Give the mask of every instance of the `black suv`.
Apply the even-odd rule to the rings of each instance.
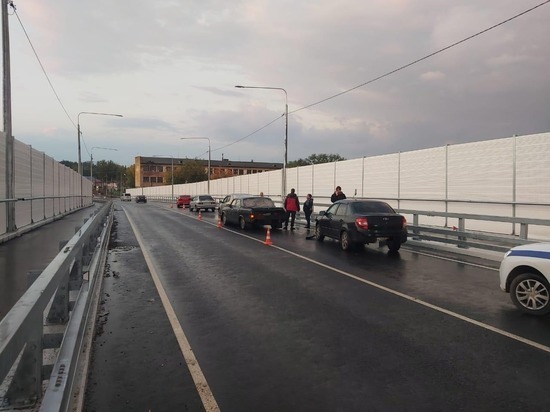
[[[137,195],[135,198],[135,202],[138,203],[147,203],[147,199],[145,195]]]

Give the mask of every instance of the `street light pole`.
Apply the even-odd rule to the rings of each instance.
[[[82,184],[82,177],[83,173],[81,159],[81,134],[80,123],[79,119],[81,114],[97,115],[110,116],[119,117],[123,117],[123,115],[119,114],[104,113],[92,112],[80,112],[77,117],[77,122],[78,144],[78,172],[81,176],[80,192],[81,206],[82,208],[82,193],[83,189]]]
[[[287,166],[288,158],[287,160],[288,150],[288,96],[287,91],[283,88],[276,87],[258,86],[250,86],[236,85],[235,88],[250,89],[255,89],[278,90],[285,92],[285,128],[284,151],[284,157],[282,175],[282,197],[286,196],[286,174]]]
[[[15,153],[14,155],[15,140],[12,133],[12,110],[11,87],[11,73],[8,20],[8,5],[15,9],[15,6],[6,0],[2,0],[1,5],[2,9],[1,13],[2,25],[2,47],[3,79],[3,122],[5,137],[5,158],[1,160],[5,161],[5,188],[6,186],[5,198],[10,199],[15,199]],[[17,231],[15,215],[15,201],[10,201],[6,203],[6,227],[8,233]]]
[[[209,138],[207,137],[185,137],[179,139],[184,140],[190,140],[197,139],[202,140],[200,139],[208,140],[208,171],[207,175],[208,179],[208,187],[207,185],[208,194],[210,194],[210,184],[211,164],[211,143]]]

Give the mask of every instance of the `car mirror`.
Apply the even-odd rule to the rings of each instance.
[[[326,211],[321,211],[317,214],[320,216],[325,216],[326,215]]]

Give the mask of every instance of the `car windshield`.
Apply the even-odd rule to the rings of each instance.
[[[243,199],[243,207],[251,208],[254,207],[275,207],[275,206],[272,200],[268,198],[262,197],[257,197],[255,198],[249,198]]]
[[[199,195],[199,200],[202,201],[214,201],[214,200],[211,196],[205,195],[201,195],[200,197]]]
[[[350,204],[351,209],[353,214],[374,213],[396,213],[387,203],[383,202],[356,202]]]

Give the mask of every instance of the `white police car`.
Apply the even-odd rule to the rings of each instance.
[[[550,243],[538,243],[526,245],[518,246],[511,249],[505,254],[500,266],[500,286],[503,291],[509,292],[512,302],[522,311],[529,314],[541,316],[550,313]]]

